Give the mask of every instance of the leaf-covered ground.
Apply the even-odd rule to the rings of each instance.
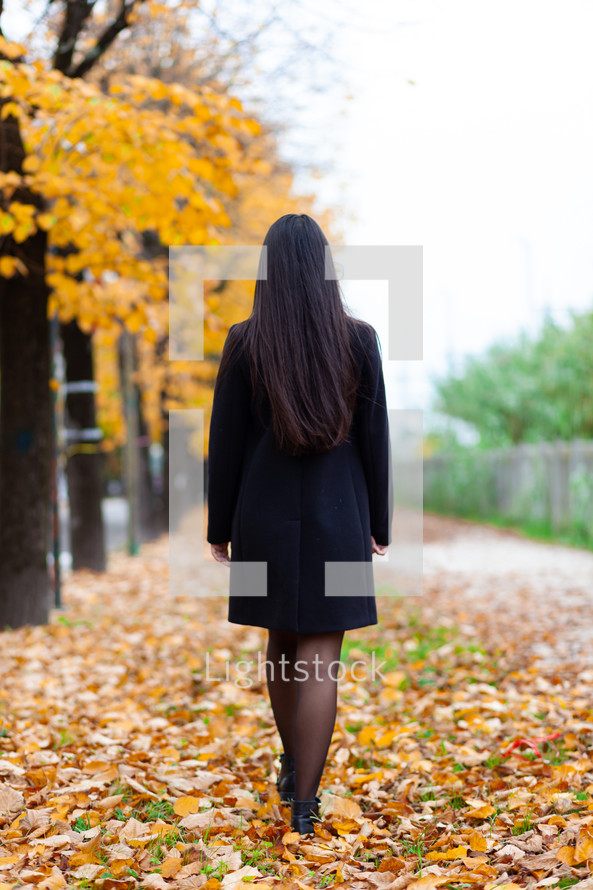
[[[490,622],[487,595],[476,597],[459,574],[429,571],[423,598],[378,597],[380,625],[346,633],[338,719],[321,787],[322,819],[311,836],[290,831],[290,809],[280,803],[275,786],[279,744],[266,694],[264,670],[266,631],[227,623],[227,597],[170,597],[168,590],[168,540],[143,545],[140,557],[112,554],[108,573],[74,572],[64,584],[65,610],[53,610],[49,626],[24,628],[2,635],[0,657],[0,890],[16,887],[186,888],[275,887],[429,888],[434,887],[593,887],[593,672],[589,664],[537,662],[533,643],[564,621],[562,595],[537,598],[531,578],[509,597],[506,619],[499,603]],[[435,543],[444,554],[463,537],[464,524],[426,516],[427,551]],[[224,566],[211,562],[196,580],[197,589],[211,591],[227,578]],[[590,623],[590,614],[582,610],[572,620]],[[372,655],[380,672],[372,678]]]

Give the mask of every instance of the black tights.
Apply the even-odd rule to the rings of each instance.
[[[337,710],[337,678],[340,672],[339,662],[344,631],[310,634],[270,630],[266,658],[266,673],[271,705],[285,754],[295,757],[296,787],[295,799],[300,800],[313,800],[316,795],[323,772],[335,723]],[[303,662],[295,667],[295,662]]]

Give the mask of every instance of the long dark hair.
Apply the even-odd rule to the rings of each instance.
[[[291,455],[310,452],[323,453],[347,440],[355,406],[360,373],[351,345],[351,332],[359,333],[365,323],[353,317],[343,302],[332,259],[328,250],[327,267],[325,249],[328,242],[318,223],[306,214],[288,214],[279,218],[270,228],[265,236],[251,315],[239,326],[249,358],[252,389],[252,404],[263,424],[266,401],[270,413],[275,441],[280,449]],[[218,370],[222,376],[239,337]],[[335,278],[326,278],[326,268]],[[265,268],[268,277],[261,278]]]

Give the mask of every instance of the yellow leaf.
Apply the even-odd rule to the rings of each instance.
[[[163,877],[170,877],[176,874],[178,870],[182,867],[182,863],[181,858],[168,857],[164,860],[161,865],[161,873]]]
[[[12,59],[25,55],[26,51],[24,46],[15,42],[10,41],[3,37],[0,37],[0,50],[7,58]]]
[[[418,771],[431,772],[433,765],[431,761],[425,759],[421,759],[410,763],[410,771]]]
[[[452,860],[456,859],[463,858],[467,855],[467,847],[462,845],[448,849],[444,855],[443,859]]]
[[[0,857],[0,865],[11,864],[18,862],[20,858],[20,854],[13,854],[15,855],[4,857]]]
[[[252,119],[248,119],[244,121],[244,125],[255,135],[259,135],[261,132],[261,125],[256,120]]]
[[[369,745],[374,739],[376,734],[377,734],[378,728],[373,726],[367,726],[360,730],[357,737],[358,743],[363,746]]]
[[[282,838],[282,842],[285,846],[289,844],[293,844],[298,842],[300,838],[300,834],[294,831],[290,831],[285,833]]]
[[[137,333],[143,323],[145,319],[143,313],[138,310],[134,310],[125,320],[125,324],[127,329],[132,333]]]
[[[389,747],[397,734],[397,730],[391,729],[381,735],[377,738],[375,743],[379,747]]]
[[[514,882],[506,882],[502,884],[497,884],[494,882],[492,882],[485,886],[485,890],[494,890],[495,887],[498,890],[522,890],[522,886]]]
[[[188,164],[190,170],[205,179],[212,179],[214,172],[214,168],[212,162],[206,158],[196,158],[190,160]]]
[[[115,859],[110,861],[110,869],[114,875],[114,876],[119,877],[123,872],[127,873],[129,868],[134,865],[134,860],[130,858],[125,859]]]
[[[58,219],[56,215],[49,213],[42,213],[37,216],[37,226],[43,230],[47,231],[53,227],[57,223]]]
[[[593,856],[593,838],[587,829],[588,828],[581,828],[574,853],[574,864],[577,865],[585,861]]]
[[[7,234],[14,230],[16,224],[15,220],[13,216],[7,213],[3,213],[0,217],[0,234]]]
[[[442,876],[428,875],[417,880],[407,885],[407,890],[430,890],[450,881],[450,876]]]
[[[41,164],[39,157],[32,155],[28,155],[24,160],[22,165],[24,172],[36,172],[40,168]]]
[[[406,867],[406,862],[404,858],[392,856],[388,856],[381,861],[378,868],[378,872],[389,872],[396,874]]]
[[[15,242],[22,243],[35,233],[37,227],[30,221],[20,224],[16,227],[12,235]]]
[[[487,842],[486,838],[481,835],[477,832],[472,832],[469,837],[470,849],[473,851],[478,851],[482,852],[487,850]]]
[[[565,863],[571,866],[575,864],[575,848],[565,845],[559,848],[555,853],[556,858]]]
[[[24,223],[30,221],[33,215],[36,213],[37,209],[33,204],[25,204],[19,201],[12,201],[8,207],[9,211],[14,214],[18,221]]]
[[[67,886],[67,882],[62,874],[57,872],[53,872],[36,885],[41,890],[60,890],[60,888]]]
[[[388,672],[384,677],[384,681],[385,685],[392,687],[399,687],[402,682],[406,679],[406,675],[405,671],[399,670],[397,671]]]
[[[345,817],[347,819],[356,819],[362,815],[362,811],[359,805],[353,800],[349,798],[343,798],[336,796],[332,796],[324,810],[325,815],[330,816],[335,816],[339,818]]]
[[[252,799],[240,797],[236,799],[235,803],[235,807],[240,808],[245,808],[255,810],[259,809],[260,804],[256,801]]]
[[[357,822],[351,819],[341,819],[332,819],[332,827],[335,828],[339,835],[343,836],[351,833],[358,832],[359,826]]]
[[[162,3],[155,2],[155,0],[150,0],[149,4],[148,4],[150,12],[155,16],[160,15],[166,15],[170,13],[170,8],[166,4]]]
[[[82,851],[72,854],[69,858],[69,867],[74,868],[88,864],[100,864],[100,860],[92,849],[87,851]]]
[[[0,258],[0,277],[9,278],[13,276],[17,271],[24,276],[28,274],[27,268],[19,258],[10,256],[5,256]]]
[[[496,812],[495,807],[489,804],[485,803],[484,804],[465,813],[466,817],[479,819],[483,819],[487,818]]]
[[[17,103],[13,102],[7,102],[2,108],[0,115],[0,119],[5,120],[8,116],[12,115],[16,117],[20,117],[21,113],[21,108]]]
[[[384,774],[380,771],[378,771],[373,773],[361,775],[356,776],[351,779],[351,783],[356,786],[365,784],[370,781],[374,779],[382,779]]]
[[[426,858],[433,861],[441,859],[451,860],[464,858],[467,854],[467,846],[458,845],[457,847],[451,848],[444,852],[439,850],[434,850],[427,853]]]
[[[174,809],[175,814],[183,817],[199,812],[201,804],[200,799],[193,796],[184,796],[175,800]]]

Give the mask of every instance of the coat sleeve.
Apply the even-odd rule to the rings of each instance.
[[[393,516],[393,490],[391,450],[388,413],[381,355],[376,331],[372,328],[372,335],[369,340],[361,378],[358,412],[359,439],[369,498],[371,534],[378,545],[391,545],[391,527]]]
[[[250,388],[238,358],[234,355],[230,365],[221,378],[220,369],[216,379],[209,432],[207,497],[208,509],[207,541],[212,544],[230,542],[232,520],[240,485],[244,452],[250,416]],[[233,342],[235,325],[231,325],[223,350],[223,357]]]

